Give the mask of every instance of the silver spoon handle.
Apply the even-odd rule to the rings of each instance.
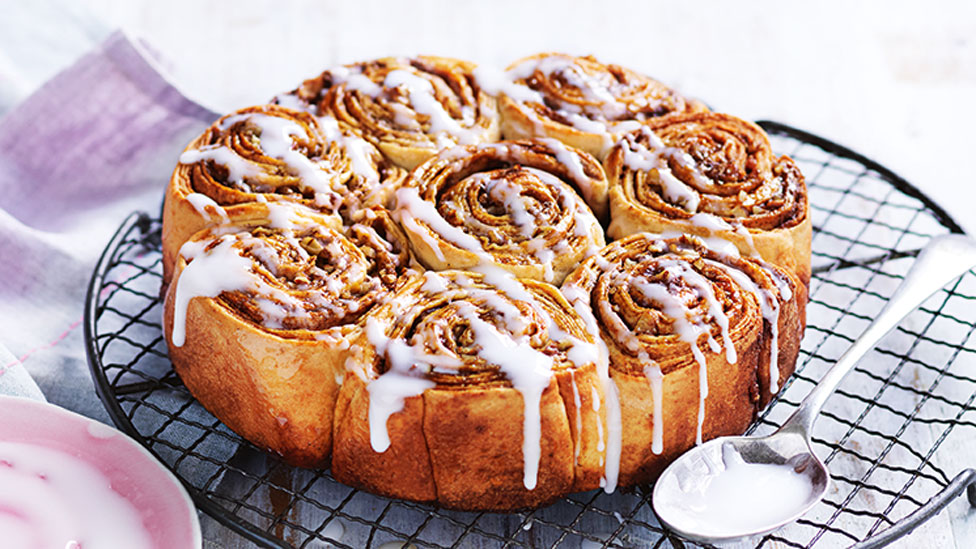
[[[809,433],[818,415],[828,398],[858,361],[905,317],[935,292],[957,277],[976,266],[976,241],[961,235],[947,235],[933,238],[920,253],[904,279],[875,320],[830,369],[802,402],[794,413],[779,430],[801,430]]]

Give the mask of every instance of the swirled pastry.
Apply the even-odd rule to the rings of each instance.
[[[605,365],[601,369],[598,346],[580,317],[555,287],[545,283],[517,278],[497,268],[489,268],[484,274],[458,271],[428,272],[411,279],[368,317],[354,356],[354,369],[341,388],[336,412],[333,475],[342,482],[387,495],[465,509],[515,509],[543,504],[569,491],[596,487],[605,473],[605,412],[599,407],[608,388]]]
[[[386,58],[330,69],[264,106],[243,109],[222,118],[186,148],[169,184],[163,216],[164,333],[175,371],[196,398],[235,432],[295,466],[331,466],[335,479],[379,494],[460,509],[501,511],[540,506],[571,492],[652,482],[669,462],[698,441],[743,432],[793,371],[803,331],[810,262],[811,229],[804,178],[789,158],[775,156],[759,126],[715,112],[638,73],[589,58],[550,53],[527,57],[501,72],[445,57]]]
[[[334,116],[343,127],[349,128],[377,146],[386,156],[407,169],[411,169],[446,147],[496,141],[499,136],[499,120],[495,99],[481,90],[472,73],[475,67],[473,63],[443,57],[421,56],[413,58],[390,57],[328,69],[289,94],[278,96],[275,101],[293,106],[307,108],[316,114]]]
[[[790,157],[773,155],[767,135],[757,125],[726,114],[708,112],[673,116],[649,122],[636,131],[624,135],[608,153],[605,164],[610,184],[611,223],[607,234],[615,239],[638,232],[685,233],[707,237],[716,236],[734,243],[744,255],[758,254],[767,261],[791,270],[805,283],[809,282],[812,226],[809,218],[806,186],[802,175]]]
[[[299,204],[328,216],[324,223],[337,229],[342,223],[341,215],[348,221],[355,221],[362,210],[374,205],[389,205],[395,188],[405,179],[406,172],[387,161],[372,145],[351,133],[340,129],[335,120],[273,105],[246,108],[221,118],[190,144],[182,154],[167,191],[163,215],[164,273],[171,273],[179,247],[192,235],[207,226],[230,222],[238,205],[265,202],[288,202]]]
[[[164,326],[174,368],[197,399],[231,428],[259,446],[270,449],[291,463],[313,467],[327,463],[332,447],[332,422],[335,400],[344,372],[345,351],[359,329],[358,322],[387,295],[413,266],[404,238],[382,209],[351,227],[348,236],[289,204],[260,205],[233,224],[203,230],[182,245],[165,301]]]
[[[556,53],[545,53],[527,57],[514,63],[502,75],[482,69],[478,74],[483,86],[499,96],[499,108],[502,114],[502,134],[507,139],[520,139],[545,136],[552,137],[601,158],[614,141],[613,136],[640,126],[645,121],[675,113],[705,110],[704,104],[687,99],[663,84],[619,65],[603,64],[591,56],[579,57]]]
[[[559,283],[587,253],[602,246],[604,239],[602,228],[583,199],[588,196],[599,208],[606,186],[602,170],[591,156],[553,141],[516,141],[448,149],[415,169],[406,184],[398,191],[395,211],[419,260],[430,269],[469,269],[482,264],[493,264],[523,277]]]
[[[614,242],[584,262],[566,279],[562,291],[607,346],[610,376],[619,392],[622,439],[618,482],[625,485],[652,481],[668,463],[696,443],[719,436],[742,433],[779,387],[780,381],[792,373],[805,323],[806,288],[792,274],[756,259],[741,257],[733,247],[715,251],[693,236],[663,239],[642,232]]]

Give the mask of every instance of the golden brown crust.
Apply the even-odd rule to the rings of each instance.
[[[221,118],[187,146],[171,178],[166,195],[163,213],[163,230],[164,274],[168,281],[180,246],[194,234],[207,227],[226,223],[238,216],[242,205],[265,203],[293,203],[330,217],[325,224],[336,229],[343,223],[340,214],[348,222],[356,221],[362,210],[375,205],[389,206],[394,192],[406,177],[406,172],[390,163],[370,144],[339,128],[334,121],[275,105],[264,105],[242,109]],[[287,131],[286,144],[292,157],[286,159],[278,149],[268,151],[262,144],[263,131],[278,132]]]
[[[745,254],[757,253],[765,260],[793,271],[805,284],[809,283],[812,228],[804,178],[790,158],[774,156],[765,132],[754,124],[726,114],[707,112],[677,115],[649,122],[644,128],[625,135],[612,148],[604,161],[610,186],[611,223],[607,233],[615,239],[639,232],[666,233],[671,232],[719,237],[732,242]],[[702,214],[713,217],[702,221]]]
[[[435,56],[419,56],[412,58],[388,57],[327,70],[317,77],[309,80],[279,101],[299,102],[317,114],[334,116],[343,126],[351,129],[375,145],[390,159],[406,169],[412,169],[444,148],[458,144],[473,144],[496,141],[501,133],[495,99],[481,90],[473,74],[476,65],[467,61]]]
[[[605,204],[605,180],[599,164],[587,154],[561,145],[537,141],[517,141],[448,149],[415,169],[397,196],[396,213],[419,260],[430,269],[469,269],[481,264],[494,264],[521,277],[559,283],[574,268],[590,249],[601,247],[604,242],[603,229],[582,198],[589,195],[596,205]],[[571,157],[576,168],[559,161]]]
[[[237,219],[238,225],[203,230],[189,240],[176,264],[173,281],[165,294],[164,330],[174,368],[193,395],[228,426],[252,442],[278,454],[289,463],[305,466],[327,465],[332,448],[333,415],[349,347],[361,330],[359,322],[398,282],[413,265],[404,237],[375,230],[383,218],[370,225],[358,224],[350,228],[350,238],[322,224],[321,216],[300,211],[297,206],[282,206],[292,210],[288,228],[274,227],[256,206],[248,219]],[[188,267],[222,253],[245,262],[248,266],[229,273],[226,259],[215,272],[205,270],[186,275]],[[227,283],[217,295],[195,290],[196,285],[226,278],[237,281],[243,277],[245,282]]]
[[[705,370],[709,386],[701,432],[702,440],[743,432],[770,398],[771,319],[765,318],[759,299],[766,299],[777,308],[778,378],[785,379],[792,374],[804,326],[805,288],[788,272],[752,259],[736,257],[712,251],[693,238],[662,239],[639,233],[612,243],[571,273],[562,290],[577,308],[589,313],[609,351],[610,375],[619,390],[622,425],[620,485],[652,482],[668,463],[695,444],[698,427],[701,370]],[[702,369],[685,334],[698,332],[678,324],[683,320],[702,319],[696,341],[706,365]],[[683,303],[681,319],[674,318],[675,304],[667,306],[645,287],[655,285]],[[654,384],[651,379],[654,367],[661,373],[662,416],[655,427]],[[728,322],[728,336],[736,355],[730,358],[720,321],[710,307],[719,307]],[[652,448],[656,428],[663,442],[659,453]],[[754,292],[741,284],[737,277],[745,277],[758,289]],[[717,347],[704,344],[709,337],[715,340]]]
[[[583,476],[592,481],[603,453],[590,439],[579,443],[581,458],[576,459],[577,442],[568,417],[576,413],[561,393],[571,374],[580,388],[602,400],[603,386],[593,382],[597,349],[583,322],[554,286],[531,280],[520,280],[500,271],[492,275],[457,271],[419,274],[400,287],[387,304],[373,311],[355,347],[354,366],[340,392],[335,432],[334,476],[343,482],[389,495],[431,501],[451,508],[505,510],[539,506],[575,489],[577,461]],[[484,338],[484,329],[500,340],[490,346],[514,347],[551,363],[551,372],[538,381],[538,401],[523,383],[513,381],[512,368],[528,369],[530,365],[492,355]],[[429,381],[424,389],[404,398],[402,407],[385,416],[370,417],[370,397],[384,401],[387,395],[379,384],[391,374]],[[525,407],[537,406],[538,462],[523,452],[535,410]],[[389,435],[389,447],[376,449],[370,441],[377,427]],[[587,355],[592,361],[579,364],[570,359],[572,348],[574,360]],[[496,287],[493,277],[502,277],[507,283]],[[399,342],[396,350],[386,345],[389,340]],[[413,359],[404,361],[404,352],[412,353]],[[538,471],[529,482],[530,468]]]
[[[707,110],[702,103],[684,98],[672,89],[650,78],[618,65],[601,63],[591,56],[579,57],[556,53],[543,53],[523,58],[509,66],[508,71],[516,85],[524,86],[538,95],[530,101],[526,98],[531,92],[514,97],[502,91],[499,98],[499,108],[502,114],[502,134],[507,139],[522,139],[545,136],[554,138],[601,158],[612,143],[611,135],[648,120],[677,113]]]
[[[306,334],[296,334],[292,337],[262,331],[213,300],[196,299],[190,302],[186,315],[187,342],[181,347],[170,346],[169,355],[175,371],[196,399],[231,429],[256,445],[279,455],[288,463],[308,467],[326,466],[332,449],[331,429],[335,397],[338,392],[337,378],[341,378],[346,353],[335,349],[341,342],[348,340],[356,329],[351,326],[334,328],[320,334],[334,339],[334,346],[324,346],[321,341],[305,338]],[[167,333],[172,331],[175,292],[172,284],[165,301],[164,326]]]
[[[430,458],[424,433],[424,402],[420,399],[407,399],[401,412],[391,416],[386,424],[391,442],[390,446],[385,452],[375,452],[370,443],[369,400],[366,382],[354,374],[348,374],[339,393],[334,425],[335,448],[332,460],[332,474],[339,481],[352,486],[361,487],[373,493],[422,502],[433,502],[438,500]]]

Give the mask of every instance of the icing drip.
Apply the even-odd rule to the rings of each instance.
[[[592,311],[589,294],[577,286],[564,286],[560,291],[584,321],[588,332],[595,338],[596,369],[604,394],[606,409],[607,437],[604,467],[604,476],[601,480],[601,485],[607,494],[614,492],[618,482],[622,443],[622,423],[618,389],[609,372],[609,351],[600,334],[600,328]],[[659,416],[654,419],[657,423]]]
[[[498,366],[512,383],[514,388],[522,394],[524,405],[523,434],[524,486],[531,491],[537,484],[538,469],[541,458],[541,397],[544,390],[549,386],[552,375],[553,359],[547,355],[531,347],[527,340],[514,339],[499,332],[496,327],[480,318],[471,306],[460,309],[461,314],[466,318],[480,348],[479,354],[487,361]]]
[[[744,240],[748,249],[748,256],[755,258],[760,258],[760,255],[755,246],[752,234],[749,231],[741,222],[737,221],[729,222],[716,215],[702,212],[693,215],[687,220],[694,225],[706,229],[711,234],[716,232],[725,231],[732,232],[741,236]]]
[[[405,187],[396,191],[399,220],[405,227],[422,236],[441,261],[445,259],[438,242],[428,233],[431,230],[449,242],[461,248],[482,256],[486,255],[477,238],[450,224],[438,213],[434,204],[423,199],[415,188]],[[431,228],[425,228],[419,224],[418,219]]]
[[[422,377],[429,370],[431,357],[419,349],[415,349],[406,342],[387,338],[378,322],[373,318],[367,318],[365,331],[369,341],[376,349],[377,354],[386,358],[389,369],[377,378],[368,382],[369,402],[368,416],[371,446],[375,452],[383,453],[390,447],[390,440],[386,422],[392,414],[402,410],[406,398],[420,395],[427,389],[435,387],[435,383]]]
[[[322,206],[329,206],[340,199],[330,186],[333,174],[329,173],[327,164],[312,160],[303,153],[297,140],[307,136],[306,131],[299,123],[286,118],[253,112],[225,117],[215,128],[225,132],[237,124],[242,123],[257,130],[257,139],[261,153],[284,163],[290,174],[300,179],[303,186],[314,193],[315,202]],[[266,174],[267,169],[241,156],[234,150],[223,145],[213,144],[204,146],[197,150],[187,150],[179,158],[180,164],[192,164],[202,161],[209,161],[228,169],[227,182],[241,187],[250,192],[251,188],[244,184],[244,179],[259,179]]]
[[[368,260],[363,255],[351,254],[349,244],[342,235],[330,230],[308,232],[309,228],[318,227],[313,217],[302,215],[308,209],[289,203],[267,203],[268,224],[258,230],[277,230],[271,240],[238,228],[224,226],[211,230],[209,238],[188,241],[180,248],[180,255],[188,262],[176,281],[171,339],[174,347],[182,347],[186,336],[186,314],[190,301],[196,297],[215,298],[226,292],[243,292],[253,320],[270,329],[294,329],[296,325],[315,331],[348,321],[365,306],[372,306],[375,293],[384,291],[381,278],[370,274]],[[328,261],[331,270],[326,271],[316,263],[324,259]],[[293,262],[304,265],[307,270],[296,274]],[[305,245],[318,247],[312,255],[305,249]],[[345,292],[352,286],[356,291]]]
[[[618,483],[622,446],[622,425],[621,410],[617,385],[609,376],[607,368],[603,367],[600,376],[603,383],[607,409],[606,413],[607,423],[607,442],[603,486],[606,493],[613,493]],[[655,422],[657,422],[660,416],[656,416]]]
[[[641,127],[640,134],[649,140],[649,147],[638,141],[634,135],[627,135],[620,141],[624,157],[624,164],[632,170],[647,172],[656,171],[664,195],[671,203],[680,205],[689,212],[696,212],[700,203],[700,198],[697,192],[674,174],[669,165],[670,160],[676,161],[690,173],[700,187],[708,186],[709,180],[699,172],[692,157],[680,149],[666,146],[660,138],[646,127]]]
[[[492,202],[504,209],[504,216],[493,211],[490,216],[507,217],[511,225],[515,227],[521,240],[515,239],[520,253],[528,252],[542,269],[544,281],[554,280],[553,262],[557,254],[570,250],[565,238],[552,245],[553,231],[587,240],[600,232],[599,223],[579,196],[570,186],[551,173],[531,167],[519,166],[515,169],[524,176],[528,173],[554,195],[560,209],[553,224],[539,222],[539,205],[529,192],[525,194],[525,188],[507,177],[498,177],[490,172],[480,172],[467,176],[465,185],[479,186]],[[497,264],[496,259],[486,251],[476,234],[481,233],[489,240],[499,229],[454,203],[447,203],[441,207],[451,209],[456,219],[449,223],[433,203],[424,199],[415,187],[404,187],[396,191],[396,216],[405,229],[422,240],[439,260],[445,261],[443,242],[475,255],[480,263]],[[451,161],[458,151],[466,152],[463,148],[450,149],[440,155],[442,160]],[[484,148],[497,148],[491,144]]]
[[[516,106],[534,125],[536,135],[545,135],[544,123],[539,112],[525,104],[544,105],[554,111],[557,116],[579,131],[596,134],[602,137],[604,150],[610,147],[618,135],[639,128],[641,124],[636,120],[619,120],[630,117],[641,119],[645,116],[640,113],[633,113],[627,103],[620,100],[618,87],[623,86],[609,75],[594,76],[588,73],[572,59],[560,56],[549,56],[538,59],[529,59],[504,72],[479,67],[475,74],[481,88],[494,95],[504,94],[516,102]],[[582,92],[586,105],[579,105],[560,100],[555,97],[544,97],[541,93],[516,81],[529,79],[537,70],[549,79],[556,77]],[[638,100],[634,106],[641,107],[647,105],[646,100],[642,105]]]
[[[349,159],[353,173],[368,183],[377,184],[380,179],[380,175],[375,164],[371,158],[372,146],[364,139],[355,135],[347,135],[341,131],[335,118],[328,116],[322,116],[317,119],[326,140],[331,143],[335,143],[341,146]]]
[[[540,93],[524,85],[516,83],[510,74],[492,67],[478,66],[473,72],[480,88],[490,95],[497,96],[503,93],[518,102],[542,103],[544,99]]]
[[[574,404],[576,412],[575,417],[576,435],[575,440],[574,463],[578,466],[581,447],[582,421],[581,398],[576,381],[574,372],[570,370],[571,384],[573,392]]]
[[[440,295],[458,288],[465,296],[463,300],[452,302],[458,317],[464,320],[472,336],[477,354],[486,362],[498,368],[521,395],[524,403],[522,431],[523,435],[522,447],[524,464],[523,485],[530,490],[536,487],[541,456],[541,399],[545,389],[551,385],[554,362],[552,357],[532,347],[529,327],[518,307],[502,296],[527,304],[533,308],[547,330],[550,341],[562,344],[569,343],[566,357],[577,366],[600,362],[597,345],[583,341],[564,332],[522,283],[510,273],[498,267],[483,265],[476,269],[482,276],[483,285],[459,273],[446,277],[436,272],[425,272],[421,290],[433,295]],[[386,424],[390,415],[402,409],[406,398],[419,395],[435,385],[422,377],[429,372],[453,373],[464,366],[461,359],[441,346],[431,354],[424,350],[421,343],[404,342],[387,338],[378,320],[366,318],[366,336],[379,354],[386,357],[389,369],[368,384],[370,399],[369,421],[371,442],[374,450],[382,453],[390,444]],[[475,302],[482,304],[501,325],[485,320]],[[577,436],[581,431],[582,418],[580,407],[577,403]],[[580,399],[574,376],[572,381],[575,398]],[[402,317],[404,311],[393,310],[396,315]],[[594,399],[599,400],[600,395],[596,392]],[[594,407],[599,408],[599,402],[594,402]]]
[[[218,215],[221,223],[229,223],[229,218],[225,210],[209,197],[200,193],[191,193],[186,196],[186,199],[197,212],[208,222],[213,222],[212,215]]]
[[[712,260],[705,260],[710,264],[722,269],[732,277],[741,288],[753,294],[760,306],[761,314],[770,327],[771,335],[769,364],[770,392],[775,393],[779,388],[778,347],[778,330],[780,307],[779,299],[772,291],[759,287],[746,273],[727,264]],[[773,282],[783,300],[787,302],[792,300],[793,293],[788,281],[775,269],[760,259],[753,258],[759,268],[765,272]],[[722,258],[740,258],[739,251],[726,240],[718,238],[706,238],[696,237],[695,239]],[[720,224],[723,220],[710,214],[696,214],[703,216],[704,221],[726,231]]]
[[[330,193],[328,173],[323,170],[321,165],[311,160],[300,151],[294,149],[296,143],[293,138],[301,138],[305,132],[301,125],[289,119],[257,113],[250,113],[227,117],[219,126],[221,130],[226,130],[238,123],[243,122],[260,130],[260,145],[262,150],[266,155],[283,161],[292,173],[300,177],[307,186],[318,193]]]
[[[382,92],[382,88],[366,76],[361,73],[361,69],[357,67],[352,68],[340,66],[333,68],[328,71],[332,79],[334,85],[345,84],[346,89],[350,91],[356,91],[375,98],[379,96]]]
[[[708,327],[707,320],[714,321],[721,329],[728,361],[734,363],[736,358],[735,350],[728,332],[728,319],[704,278],[679,261],[664,262],[665,271],[671,279],[681,279],[686,284],[698,290],[699,296],[704,299],[708,307],[709,319],[691,319],[692,313],[684,301],[673,295],[665,285],[652,283],[636,278],[629,281],[631,286],[638,289],[647,298],[660,304],[665,315],[672,319],[674,332],[683,341],[689,343],[694,358],[699,366],[699,409],[695,443],[701,444],[706,399],[708,395],[707,360],[698,343],[701,335],[706,334],[712,350],[717,352],[719,349]]]
[[[250,162],[240,156],[232,150],[226,147],[209,145],[199,150],[189,150],[182,153],[179,159],[180,164],[192,164],[202,161],[211,161],[226,168],[228,172],[227,179],[229,183],[242,183],[245,178],[252,178],[261,174],[260,170]]]
[[[195,254],[198,243],[191,241],[182,247],[179,255],[192,260],[178,277],[174,307],[173,326],[171,338],[174,346],[181,348],[185,341],[186,331],[185,321],[187,308],[190,300],[195,297],[215,297],[226,291],[256,290],[257,281],[250,271],[251,262],[242,256],[233,245],[236,240],[230,236],[222,236],[216,245]]]
[[[601,401],[598,389],[595,386],[591,388],[591,395],[593,411],[599,413]],[[597,450],[602,453],[605,450],[603,426],[601,422],[597,421],[597,427],[598,441]]]
[[[445,145],[449,146],[455,143],[470,144],[477,142],[477,134],[463,127],[445,109],[435,95],[433,86],[429,81],[403,69],[397,69],[388,73],[384,81],[384,87],[389,88],[403,87],[407,92],[407,96],[416,113],[427,116],[431,132],[435,134],[447,134],[453,138],[448,140]],[[470,119],[465,121],[470,125],[474,121]]]
[[[735,280],[738,285],[755,296],[764,319],[770,327],[771,333],[769,364],[770,392],[775,394],[778,390],[779,379],[778,356],[778,329],[780,306],[777,297],[770,291],[766,289],[760,289],[751,278],[742,271],[721,263],[709,260],[708,262],[724,270]]]

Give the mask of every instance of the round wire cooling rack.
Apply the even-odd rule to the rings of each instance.
[[[327,471],[293,468],[249,444],[211,415],[192,397],[172,370],[161,328],[160,220],[135,212],[122,225],[102,255],[92,278],[86,304],[85,331],[88,357],[97,392],[118,427],[141,442],[182,480],[199,508],[251,542],[268,547],[398,547],[405,544],[432,548],[489,547],[680,547],[697,545],[661,527],[652,510],[649,485],[608,495],[600,491],[573,494],[549,507],[513,514],[461,512],[371,495],[336,482]],[[814,449],[830,467],[832,486],[824,501],[791,526],[747,543],[758,547],[879,547],[916,529],[917,539],[952,541],[947,514],[926,522],[969,486],[969,501],[976,506],[976,472],[965,468],[976,426],[976,378],[972,366],[976,353],[976,275],[969,272],[915,311],[855,368],[829,402],[814,432]],[[815,383],[881,309],[920,249],[931,236],[963,230],[936,204],[888,169],[828,140],[773,122],[763,122],[777,152],[791,155],[807,177],[814,233],[808,324],[795,373],[750,429],[757,434],[772,432],[790,414]]]

